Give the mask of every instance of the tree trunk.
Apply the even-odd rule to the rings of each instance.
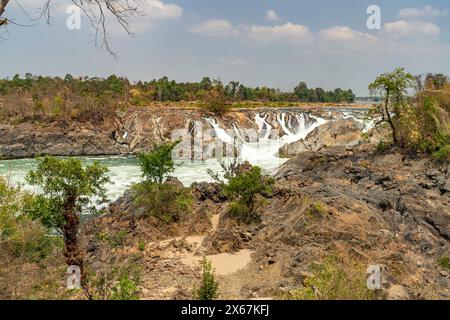
[[[63,228],[64,233],[65,247],[65,252],[64,254],[66,262],[68,266],[75,266],[80,267],[81,285],[87,297],[91,300],[91,295],[90,295],[86,281],[84,269],[84,262],[83,255],[80,249],[78,241],[78,235],[80,223],[80,219],[75,211],[76,201],[76,196],[69,196],[64,206],[64,217],[66,222]]]
[[[397,134],[395,125],[394,124],[388,108],[389,102],[389,91],[387,91],[385,106],[385,110],[387,117],[387,121],[389,124],[391,128],[393,140],[393,144],[396,145],[398,144]]]

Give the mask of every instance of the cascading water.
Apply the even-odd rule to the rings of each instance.
[[[365,113],[361,113],[349,111],[342,111],[342,118],[345,119],[352,119],[356,122],[360,124],[363,132],[366,133],[373,128],[374,124],[375,124],[375,120],[367,120],[365,116]]]
[[[276,121],[282,130],[275,130],[269,123],[266,116],[259,114],[255,114],[255,122],[258,128],[254,135],[250,134],[246,136],[254,136],[256,138],[249,141],[242,136],[241,132],[246,132],[246,130],[239,129],[237,125],[233,125],[233,132],[229,132],[221,127],[216,120],[210,118],[206,119],[212,126],[218,139],[230,145],[237,145],[239,152],[239,161],[247,161],[254,165],[261,166],[266,173],[272,173],[288,159],[282,159],[277,156],[280,148],[284,145],[304,139],[311,132],[317,127],[325,123],[325,119],[313,116],[307,113],[286,113],[276,114]]]

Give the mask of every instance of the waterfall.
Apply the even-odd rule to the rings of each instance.
[[[256,114],[255,117],[255,121],[258,127],[258,132],[259,138],[262,140],[268,140],[271,134],[272,126],[267,122],[266,117],[259,114]]]
[[[214,130],[218,138],[222,141],[228,144],[233,145],[234,145],[235,139],[228,134],[224,129],[220,128],[217,121],[215,119],[209,118],[204,119],[209,123],[210,123]]]
[[[375,120],[366,120],[365,118],[365,114],[359,113],[354,113],[350,111],[343,111],[342,114],[342,118],[345,119],[352,119],[356,122],[361,125],[362,131],[362,132],[366,133],[373,128],[374,124],[375,124]]]
[[[232,124],[233,132],[227,131],[219,126],[218,121],[210,118],[206,120],[213,128],[218,139],[225,143],[233,145],[236,140],[239,142],[240,157],[241,161],[248,161],[254,165],[260,166],[270,172],[278,167],[287,159],[282,159],[277,156],[280,148],[284,145],[303,139],[317,127],[327,122],[326,120],[306,113],[281,112],[277,113],[271,124],[270,118],[268,114],[255,114],[255,121],[257,130],[239,128],[237,124]],[[273,129],[276,122],[281,127],[282,131],[277,136],[277,131]]]

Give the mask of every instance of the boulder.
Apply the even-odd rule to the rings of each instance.
[[[344,120],[332,121],[318,127],[308,135],[305,139],[283,146],[280,150],[280,156],[291,157],[305,151],[318,151],[325,148],[337,146],[350,147],[358,145],[361,141],[362,131],[358,123],[352,119],[348,119]]]

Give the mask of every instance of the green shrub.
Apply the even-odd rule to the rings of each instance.
[[[194,285],[193,294],[193,299],[198,300],[213,300],[218,298],[219,283],[215,280],[213,268],[211,262],[204,257],[202,263],[202,278],[200,286],[197,289]]]
[[[139,242],[138,245],[138,250],[141,251],[145,251],[146,246],[144,242]]]
[[[283,296],[284,298],[296,300],[371,300],[377,298],[377,292],[368,289],[366,283],[366,272],[363,267],[356,265],[346,265],[334,257],[328,257],[323,262],[310,266],[313,276],[304,280],[304,286],[299,289],[293,290],[288,294]]]
[[[218,116],[220,116],[228,112],[229,112],[232,107],[232,105],[226,101],[226,100],[223,94],[220,89],[214,89],[210,91],[209,91],[205,98],[205,100],[202,106],[203,109],[209,112],[211,112]]]
[[[445,270],[450,271],[450,258],[448,257],[443,257],[439,259],[438,263],[441,268]]]
[[[113,287],[112,291],[111,300],[139,300],[139,298],[137,294],[138,289],[137,285],[137,281],[130,278],[126,275],[119,279],[119,280],[117,284]]]
[[[327,210],[327,208],[321,203],[317,203],[319,202],[315,203],[310,204],[310,205],[307,211],[307,215],[311,218],[317,217],[318,216],[322,216],[326,214]]]
[[[10,187],[4,178],[0,176],[0,243],[2,243],[0,250],[0,254],[8,255],[11,259],[20,258],[30,262],[37,261],[45,258],[57,247],[61,245],[61,239],[56,236],[50,236],[47,229],[38,221],[32,221],[24,212],[24,208],[32,201],[33,197],[17,188]]]
[[[109,266],[105,266],[100,270],[92,271],[94,270],[88,270],[87,274],[87,278],[93,299],[98,300],[139,300],[138,289],[141,277],[141,272],[140,268],[133,264],[123,265],[117,262],[113,267]]]
[[[250,171],[244,173],[240,173],[228,181],[228,184],[224,185],[223,192],[225,196],[235,201],[230,204],[229,213],[247,223],[259,220],[260,218],[256,211],[256,210],[261,203],[257,197],[271,192],[271,186],[274,182],[274,180],[270,178],[264,177],[261,174],[261,168],[257,167],[253,167]]]
[[[392,146],[391,144],[384,141],[385,140],[380,140],[376,148],[377,152],[382,153],[388,151]]]
[[[172,152],[178,142],[173,143],[167,143],[156,146],[154,148],[151,152],[147,153],[141,153],[138,157],[140,168],[143,176],[147,181],[161,184],[175,169],[174,165],[174,161],[172,159]]]
[[[160,184],[147,181],[134,185],[133,189],[135,196],[135,204],[140,207],[144,208],[147,216],[154,216],[167,223],[177,221],[181,218],[182,214],[190,211],[191,205],[193,200],[188,188],[187,188],[169,183]]]
[[[450,160],[450,127],[448,123],[448,113],[439,104],[439,96],[428,96],[420,97],[417,110],[417,121],[419,125],[418,149],[422,151],[431,154],[436,159],[442,161]]]
[[[111,242],[112,246],[116,247],[121,246],[124,244],[126,237],[128,233],[126,230],[119,230],[118,232],[113,235],[113,237],[111,237]]]

